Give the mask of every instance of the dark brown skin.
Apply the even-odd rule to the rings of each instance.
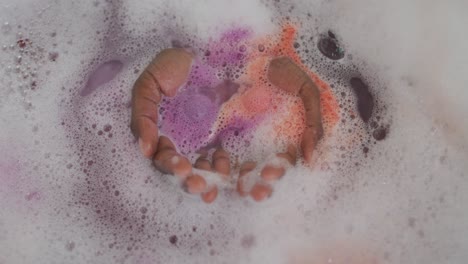
[[[208,186],[203,177],[192,173],[192,165],[187,158],[178,153],[175,146],[168,138],[163,136],[159,137],[157,125],[158,115],[158,106],[163,96],[173,97],[178,90],[187,80],[191,67],[193,55],[183,49],[174,48],[161,51],[140,76],[135,83],[132,93],[132,106],[131,129],[138,141],[142,154],[148,158],[152,158],[155,166],[160,171],[180,177],[184,182],[184,186],[189,193],[200,195],[204,202],[211,203],[216,199],[219,189],[215,186]],[[268,79],[273,85],[289,93],[300,96],[304,104],[306,112],[306,125],[301,144],[302,154],[306,162],[311,163],[312,155],[318,141],[322,135],[322,125],[320,111],[320,100],[318,88],[310,78],[296,65],[289,58],[281,57],[271,60],[268,72]],[[250,196],[257,201],[263,200],[271,195],[272,191],[271,183],[281,178],[286,173],[286,168],[265,165],[260,172],[262,181],[255,184],[251,190],[244,190],[241,179],[249,172],[256,168],[256,164],[252,162],[242,163],[239,177],[238,192],[243,196]],[[194,164],[194,168],[216,172],[223,177],[229,177],[231,172],[229,153],[222,149],[218,149],[214,152],[212,163],[202,155]],[[289,146],[287,152],[277,154],[277,156],[286,160],[292,165],[296,163],[297,150],[295,146]]]
[[[320,108],[320,94],[318,89],[314,82],[296,65],[287,57],[280,57],[271,61],[268,71],[268,78],[271,83],[281,89],[292,94],[299,96],[303,102],[305,110],[306,125],[301,144],[302,153],[305,160],[309,163],[311,162],[312,155],[317,143],[322,136],[323,132]]]

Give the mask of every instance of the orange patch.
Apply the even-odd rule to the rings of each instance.
[[[274,57],[286,56],[292,59],[315,83],[319,89],[320,93],[321,112],[325,136],[330,136],[332,132],[332,128],[337,124],[340,118],[339,116],[340,108],[331,87],[316,74],[303,64],[300,57],[294,49],[294,45],[297,31],[294,25],[285,23],[279,36],[270,36],[257,40],[253,44],[254,47],[262,47],[251,54],[251,59],[256,60],[260,57],[263,58],[262,63],[256,63],[250,67],[248,72],[251,71],[250,78],[265,81],[263,76],[266,76],[266,71],[267,63]],[[298,116],[303,117],[303,109],[302,102],[298,101],[301,106],[296,105],[291,110],[291,114],[284,118],[287,124],[291,124],[291,120],[297,121]],[[297,129],[297,125],[287,125],[278,124],[277,131],[291,135],[295,134],[295,131],[288,131],[287,126],[294,130]],[[272,43],[270,46],[264,43]]]

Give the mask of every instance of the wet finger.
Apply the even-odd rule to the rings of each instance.
[[[156,123],[145,116],[141,116],[137,118],[135,131],[140,131],[136,133],[138,136],[138,142],[141,154],[147,158],[151,158],[156,151],[158,142],[158,129]]]
[[[195,168],[208,171],[212,171],[212,166],[209,160],[208,161],[205,157],[201,156],[196,161],[194,165]]]
[[[190,71],[193,57],[193,55],[185,50],[180,48],[171,48],[164,50],[158,54],[147,68],[148,73],[158,82],[162,93],[167,96],[174,96],[177,92],[178,88],[183,85],[186,81]]]
[[[161,99],[161,96],[158,85],[148,74],[143,73],[136,82],[132,92],[132,104],[131,127],[134,136],[138,138],[141,152],[146,157],[150,157],[156,152],[158,141],[158,130],[157,126],[158,112],[158,104]]]
[[[190,70],[192,58],[191,54],[182,49],[167,49],[159,53],[156,57],[143,72],[136,81],[132,91],[132,109],[131,122],[130,126],[134,136],[138,138],[141,151],[145,157],[150,157],[156,152],[158,143],[158,131],[157,127],[158,111],[158,105],[163,94],[169,96],[174,96],[178,89],[186,80]]]
[[[282,177],[286,172],[287,168],[291,165],[295,165],[296,161],[296,156],[297,150],[294,145],[290,144],[285,152],[276,154],[276,157],[271,161],[265,165],[261,172],[261,176],[263,180],[269,181],[273,181],[278,179]]]
[[[289,165],[295,165],[297,160],[297,148],[295,145],[291,144],[290,144],[285,152],[277,154],[277,157],[282,158],[286,160],[291,164]]]
[[[302,151],[305,162],[310,164],[311,163],[314,151],[318,142],[321,137],[322,132],[321,131],[319,132],[316,128],[312,128],[306,127],[306,128],[303,133],[301,144]]]
[[[281,166],[277,167],[279,166],[268,165],[268,164],[262,169],[261,174],[262,179],[263,179],[267,181],[272,181],[276,180],[280,178],[285,175],[286,169],[283,167]]]
[[[211,203],[217,198],[218,192],[218,188],[215,186],[213,186],[210,191],[201,194],[201,196],[202,200],[206,203]]]
[[[250,172],[255,169],[257,163],[253,162],[246,162],[241,165],[241,167],[239,173],[239,177],[237,183],[237,191],[240,195],[244,197],[248,195],[249,193],[248,187],[246,182],[247,178],[246,175]]]
[[[205,191],[205,190],[207,186],[206,182],[204,178],[198,175],[193,175],[186,178],[184,185],[188,192],[192,194],[200,194]]]
[[[216,150],[213,154],[213,166],[216,172],[217,172],[226,177],[230,175],[230,163],[229,154],[224,150],[220,148]]]
[[[292,94],[297,95],[304,84],[308,78],[308,77],[292,60],[287,57],[279,57],[272,60],[269,65],[267,76],[270,82],[277,87],[287,92]]]
[[[314,83],[310,80],[301,90],[299,94],[303,103],[305,110],[305,119],[306,127],[303,133],[301,144],[302,151],[304,159],[307,163],[311,163],[312,155],[318,142],[322,138],[323,131],[320,108],[320,98],[318,90]]]
[[[258,202],[266,199],[267,198],[271,196],[272,192],[272,188],[268,185],[260,183],[256,183],[258,184],[255,184],[250,192],[250,196],[256,201]]]
[[[156,167],[161,171],[169,174],[173,174],[178,176],[184,179],[192,173],[192,167],[189,160],[178,153],[173,143],[165,136],[161,136],[159,139],[158,150],[154,158],[154,163]]]
[[[271,83],[281,89],[287,92],[298,95],[301,99],[303,103],[305,111],[306,126],[301,144],[303,155],[307,163],[311,162],[313,151],[321,137],[323,132],[320,108],[320,93],[318,88],[305,72],[291,60],[286,57],[280,57],[271,61],[268,71],[268,77]]]
[[[246,161],[248,162],[245,162],[241,165],[239,173],[239,176],[242,177],[251,171],[256,167],[256,162],[250,161]]]

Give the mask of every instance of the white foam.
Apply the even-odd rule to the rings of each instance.
[[[467,258],[468,214],[465,209],[468,200],[466,136],[468,131],[466,93],[468,56],[464,49],[468,44],[468,37],[464,33],[466,4],[462,1],[443,2],[411,1],[270,1],[172,1],[168,3],[149,1],[86,2],[76,1],[49,2],[21,1],[0,4],[0,85],[0,178],[0,263],[186,263],[288,263],[293,259],[308,263],[312,260],[334,258],[340,253],[365,251],[379,259],[379,263],[465,263]],[[347,120],[337,128],[334,136],[322,144],[314,170],[300,166],[292,169],[275,185],[274,194],[268,201],[258,204],[227,191],[221,192],[215,204],[206,205],[197,197],[189,197],[166,176],[155,171],[149,161],[143,159],[128,127],[130,91],[136,77],[156,53],[176,40],[196,47],[231,25],[250,26],[257,35],[275,31],[280,15],[302,22],[300,47],[310,49],[309,53],[300,52],[307,64],[333,84],[344,107],[353,110],[356,102],[346,80],[359,72],[377,99],[380,123],[390,125],[386,139],[376,143],[359,118],[351,120],[345,110],[341,115]],[[79,95],[91,72],[104,62],[118,59],[125,65],[116,77],[86,96]],[[329,30],[335,32],[345,49],[345,58],[333,64],[315,49],[319,35]],[[356,134],[368,141],[369,153],[365,154],[358,140],[352,141],[351,137]],[[16,41],[26,39],[26,54]],[[269,147],[259,141],[259,150]]]

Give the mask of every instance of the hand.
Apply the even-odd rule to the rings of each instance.
[[[271,84],[282,90],[294,95],[298,95],[302,100],[305,110],[305,120],[306,124],[301,141],[301,148],[303,157],[306,163],[310,164],[312,161],[312,156],[317,143],[322,136],[323,132],[320,108],[320,96],[318,88],[312,80],[295,64],[288,57],[279,57],[271,61],[268,70],[268,78]],[[237,187],[238,192],[243,196],[250,195],[255,201],[260,201],[271,195],[272,191],[271,183],[282,177],[289,166],[295,165],[297,152],[295,146],[290,145],[286,152],[277,154],[270,160],[263,164],[259,171],[255,162],[247,162],[241,165]]]
[[[195,194],[200,194],[203,200],[208,203],[214,201],[217,195],[217,186],[208,186],[203,177],[192,173],[192,166],[189,160],[178,153],[175,146],[170,139],[164,136],[159,137],[158,132],[158,106],[163,96],[167,96],[171,97],[175,95],[180,87],[185,83],[190,72],[193,56],[188,52],[183,49],[174,48],[164,50],[159,53],[139,77],[135,83],[132,93],[132,102],[131,129],[135,137],[138,138],[139,147],[143,155],[148,158],[152,158],[155,166],[159,170],[165,173],[176,175],[181,179],[188,192]],[[218,151],[214,158],[213,162],[216,169],[219,173],[225,173],[229,174],[229,159],[225,159],[225,155],[222,151]],[[203,162],[198,162],[194,165],[201,168],[205,168]]]
[[[174,96],[187,79],[191,66],[193,56],[189,53],[182,49],[167,49],[158,54],[137,80],[133,89],[132,98],[132,106],[131,129],[138,140],[141,151],[147,158],[153,158],[154,164],[160,171],[178,176],[183,182],[188,192],[195,194],[201,194],[202,199],[209,204],[217,197],[217,187],[213,185],[208,186],[204,178],[193,173],[192,166],[187,158],[177,153],[175,145],[165,136],[158,137],[157,121],[158,117],[158,105],[161,100],[162,96]],[[300,96],[304,104],[306,112],[306,126],[301,145],[304,158],[307,163],[311,161],[313,151],[322,133],[319,94],[317,87],[300,68],[286,57],[274,59],[270,64],[268,78],[272,84],[285,91]],[[289,164],[294,166],[296,159],[296,146],[289,146],[287,152],[277,154],[273,159],[264,164],[260,173],[261,179],[256,179],[250,176],[257,166],[254,162],[246,162],[241,166],[238,184],[238,190],[241,195],[249,194],[257,201],[262,200],[270,195],[272,191],[269,183],[283,176]],[[212,163],[203,155],[195,162],[195,168],[203,170],[213,171],[228,177],[230,173],[229,153],[219,148],[213,153]]]

